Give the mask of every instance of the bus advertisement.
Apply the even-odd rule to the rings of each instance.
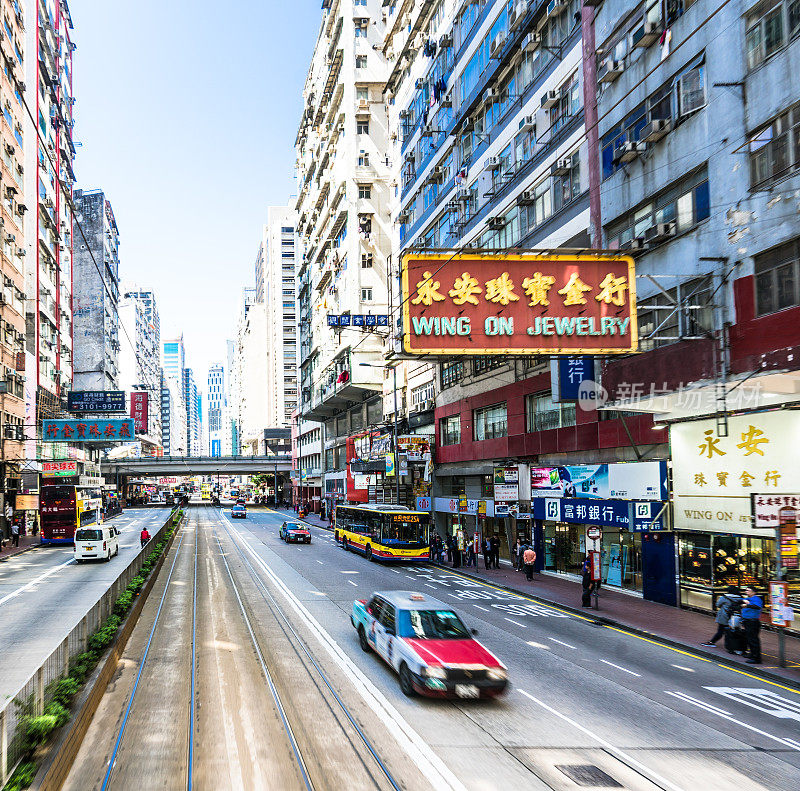
[[[401,506],[371,504],[362,506],[338,505],[335,511],[334,522],[335,540],[346,549],[352,549],[362,553],[370,560],[425,562],[429,561],[429,533],[430,515],[425,512],[411,511]]]
[[[41,529],[41,543],[45,545],[74,543],[75,529],[101,521],[102,499],[102,492],[94,487],[82,487],[74,485],[42,486],[40,511]]]

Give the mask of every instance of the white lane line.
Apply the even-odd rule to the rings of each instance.
[[[486,612],[491,612],[491,610],[482,606],[481,605],[473,604],[474,608],[475,606],[476,608]]]
[[[356,574],[361,573],[358,571],[346,570],[348,571],[340,571],[341,574]]]
[[[615,664],[605,659],[601,659],[600,661],[621,671],[629,674],[635,676],[640,677],[640,674],[623,667]]]
[[[414,576],[409,574],[405,574],[406,577],[411,579],[415,579],[415,577]]]
[[[633,768],[634,767],[646,777],[668,791],[685,791],[684,789],[676,785],[657,773],[653,771],[624,751],[616,747],[609,742],[566,715],[556,710],[526,691],[520,689],[519,692],[538,705],[555,716],[566,722],[603,746]]]
[[[565,647],[572,649],[577,650],[576,647],[567,643],[552,637],[548,637],[549,640]]]
[[[546,650],[551,650],[550,646],[540,643],[533,641],[527,641],[527,644],[532,647],[538,648]]]
[[[76,563],[73,557],[69,560],[51,569],[24,585],[0,599],[0,605],[24,592],[53,574],[65,566]]]
[[[691,697],[682,692],[666,691],[665,693],[704,710],[759,734],[789,747],[794,750],[800,752],[800,745],[798,745],[791,740],[782,738],[769,733],[733,717],[727,712],[712,705]]]
[[[390,569],[391,572],[399,574],[402,573],[398,570],[394,569]]]
[[[696,672],[694,669],[686,667],[681,665],[675,664],[671,664],[672,667],[692,673]]]
[[[526,625],[507,617],[504,619],[514,624],[523,628],[527,628]]]
[[[350,580],[347,581],[352,585],[357,587],[358,585],[354,581]]]
[[[436,588],[436,586],[428,583],[424,583],[425,585],[434,589]]]
[[[367,676],[356,665],[333,638],[321,625],[285,583],[242,537],[226,517],[222,517],[231,532],[232,540],[238,540],[243,549],[248,552],[288,604],[344,673],[346,677],[370,708],[382,722],[413,763],[428,780],[435,791],[467,791],[463,784],[450,769]]]

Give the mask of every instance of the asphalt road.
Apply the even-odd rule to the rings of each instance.
[[[312,527],[312,545],[286,545],[276,537],[284,515],[252,508],[246,520],[230,520],[229,509],[197,508],[167,560],[120,667],[90,729],[67,788],[99,788],[113,755],[118,762],[114,787],[190,788],[189,772],[198,788],[390,788],[470,791],[615,787],[638,791],[752,791],[797,791],[800,774],[800,693],[718,665],[709,660],[625,633],[438,568],[378,565],[335,546],[330,532]],[[372,653],[364,655],[348,618],[353,599],[390,589],[420,590],[451,603],[509,668],[511,689],[497,701],[442,701],[403,697],[394,673]],[[195,664],[191,659],[188,623],[197,623]],[[119,741],[125,711],[131,712],[131,731]],[[153,626],[160,598],[163,603],[163,631]],[[131,693],[138,675],[143,681],[132,704]],[[141,664],[150,633],[152,656]],[[174,561],[175,575],[168,587],[165,578]]]
[[[74,561],[72,546],[38,547],[9,559],[0,566],[0,699],[15,693],[76,625],[113,582],[124,567],[140,550],[139,534],[144,524],[152,535],[168,519],[168,508],[131,508],[109,521],[121,531],[119,555],[107,563],[101,561],[78,564]]]

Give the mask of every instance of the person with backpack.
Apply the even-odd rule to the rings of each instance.
[[[151,537],[146,527],[144,527],[140,534],[140,541],[142,549],[147,543]]]
[[[715,634],[707,641],[700,644],[709,647],[714,647],[719,639],[725,636],[730,624],[731,616],[740,611],[743,599],[739,593],[738,587],[732,585],[727,588],[727,592],[721,596],[717,601],[717,610],[715,621],[717,628]]]
[[[745,589],[745,599],[741,613],[741,617],[747,642],[748,664],[761,664],[760,624],[760,617],[763,607],[763,601],[751,586]]]

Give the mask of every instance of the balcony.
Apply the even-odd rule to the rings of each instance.
[[[303,418],[309,420],[324,420],[335,415],[353,403],[361,402],[367,393],[382,392],[383,372],[380,367],[372,367],[379,365],[374,353],[364,352],[352,354],[349,349],[344,352],[320,374],[312,391],[310,400],[303,405]],[[361,366],[360,362],[369,362],[370,366]]]

